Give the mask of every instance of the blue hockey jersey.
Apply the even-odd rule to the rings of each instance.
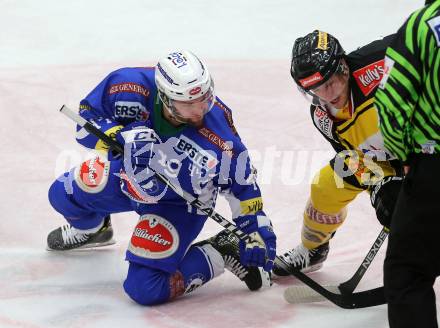
[[[154,67],[143,68],[123,68],[110,73],[80,104],[80,115],[108,135],[114,138],[121,129],[135,122],[140,122],[153,129],[158,135],[163,146],[159,147],[164,165],[163,172],[173,177],[173,181],[186,191],[197,197],[206,204],[214,206],[218,190],[224,194],[229,202],[232,211],[233,219],[246,215],[251,219],[264,215],[260,190],[256,182],[256,171],[252,166],[247,151],[234,126],[231,110],[217,97],[213,108],[205,115],[203,126],[199,128],[188,125],[174,127],[162,117],[162,103],[159,99],[154,79]],[[175,193],[153,179],[146,187],[153,197],[159,195],[161,203],[185,204],[184,200]],[[77,128],[77,141],[85,147],[101,151],[108,151],[107,145],[83,129]],[[128,183],[126,194],[134,201],[138,203],[138,212],[142,212],[142,206],[147,206],[151,199],[145,199]],[[168,164],[177,163],[174,167]],[[195,213],[196,209],[188,208]]]

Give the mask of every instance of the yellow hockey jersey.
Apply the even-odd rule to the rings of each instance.
[[[345,108],[335,111],[321,106],[311,105],[311,115],[314,125],[332,146],[338,154],[329,162],[335,170],[335,160],[343,157],[348,167],[348,157],[356,157],[357,166],[350,168],[356,176],[344,176],[344,180],[353,185],[365,188],[359,181],[360,176],[363,172],[364,160],[367,157],[381,166],[387,167],[391,165],[397,172],[385,172],[385,175],[400,173],[400,163],[394,161],[395,157],[384,147],[384,142],[379,127],[379,120],[377,111],[374,105],[374,94],[380,82],[384,72],[384,57],[386,49],[393,36],[392,35],[380,40],[375,41],[345,56],[350,72],[350,100]]]

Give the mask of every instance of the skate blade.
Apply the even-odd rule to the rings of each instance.
[[[84,250],[102,247],[112,245],[116,243],[116,240],[112,238],[108,241],[100,243],[92,243],[81,246],[76,248],[63,250],[52,249],[50,248],[46,245],[46,250],[49,251],[63,251],[61,252],[72,251]]]
[[[323,263],[318,263],[320,264],[313,265],[309,267],[302,270],[300,271],[303,273],[308,273],[316,271],[322,268],[323,267]],[[272,280],[273,280],[283,279],[287,277],[291,277],[293,276],[289,273],[287,271],[285,275],[279,275],[275,274],[272,270],[271,274]]]
[[[262,281],[262,287],[260,288],[267,288],[271,287],[273,283],[271,277],[271,273],[264,270],[263,268],[259,267],[258,268]]]
[[[317,264],[316,264],[302,270],[300,271],[303,273],[308,273],[316,271],[322,268],[323,267],[323,263],[322,262]]]

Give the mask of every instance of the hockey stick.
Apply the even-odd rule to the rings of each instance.
[[[382,304],[383,294],[383,290],[378,292],[377,289],[370,290],[358,293],[343,295],[329,291],[309,277],[297,270],[292,270],[288,264],[282,258],[277,256],[283,268],[314,290],[336,305],[346,309],[350,309],[366,307]],[[234,234],[241,240],[248,242],[252,242],[252,238],[246,234],[225,218],[219,214],[211,207],[207,207],[198,199],[185,191],[179,187],[172,184],[167,177],[156,172],[156,177],[173,190],[190,204],[204,213],[209,217]],[[112,149],[123,154],[123,148],[119,143],[108,136],[78,114],[63,105],[60,111],[82,127],[102,140]]]
[[[379,234],[366,256],[357,270],[351,278],[337,286],[331,285],[325,287],[329,290],[335,293],[350,294],[354,291],[375,257],[388,235],[388,229],[384,227]],[[323,296],[303,286],[292,286],[285,289],[284,296],[285,300],[290,303],[300,303],[317,302],[325,300]]]
[[[364,275],[387,237],[389,232],[389,228],[383,227],[366,256],[359,267],[355,273],[350,279],[343,283],[339,284],[338,288],[342,294],[351,293],[355,290]]]

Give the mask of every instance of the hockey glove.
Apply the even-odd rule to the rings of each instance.
[[[373,187],[370,196],[371,204],[375,209],[377,218],[382,225],[388,228],[390,227],[391,219],[402,183],[403,179],[401,177],[393,176],[388,176],[383,179]]]
[[[262,216],[245,216],[237,218],[235,221],[237,225],[240,229],[251,237],[253,241],[249,243],[240,240],[240,262],[246,266],[254,266],[263,267],[264,270],[269,272],[272,269],[274,260],[276,255],[276,236],[274,233],[270,220],[265,216],[261,215]]]

